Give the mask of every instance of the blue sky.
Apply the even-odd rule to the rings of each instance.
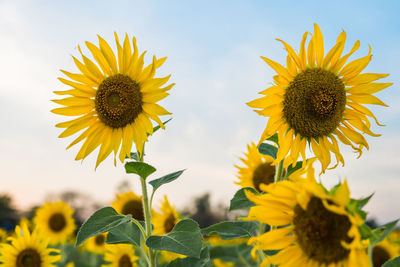
[[[147,148],[148,161],[157,167],[160,175],[180,169],[188,169],[179,180],[161,189],[156,198],[160,199],[166,193],[177,207],[184,207],[192,196],[210,191],[214,202],[222,201],[227,204],[238,187],[234,184],[236,172],[232,164],[237,164],[248,142],[257,141],[266,124],[265,118],[260,117],[245,105],[272,82],[273,71],[260,59],[262,55],[283,63],[286,56],[283,46],[274,39],[280,38],[297,48],[304,31],[312,32],[314,21],[319,24],[324,35],[326,48],[331,48],[341,30],[348,32],[347,52],[356,40],[361,40],[361,49],[354,55],[359,58],[367,53],[369,44],[373,48],[373,60],[364,72],[391,73],[385,82],[394,82],[393,86],[377,94],[391,108],[371,107],[374,112],[387,127],[373,127],[383,136],[379,138],[367,137],[371,147],[359,160],[346,146],[341,146],[347,166],[330,171],[320,179],[327,185],[335,184],[340,179],[347,177],[354,197],[361,197],[376,192],[367,209],[382,223],[400,216],[392,204],[400,202],[400,158],[396,148],[400,146],[400,94],[398,88],[400,73],[398,66],[400,59],[400,25],[398,17],[399,5],[394,1],[385,1],[385,6],[376,1],[291,1],[113,1],[26,1],[4,1],[0,2],[0,73],[0,120],[1,128],[0,137],[1,191],[12,193],[21,209],[41,202],[47,193],[71,189],[80,190],[105,203],[113,199],[116,187],[122,180],[129,179],[137,192],[139,185],[135,178],[124,174],[122,166],[115,168],[110,157],[94,172],[95,154],[82,163],[73,160],[78,149],[65,151],[65,147],[72,139],[62,140],[57,138],[60,131],[53,126],[62,119],[48,111],[56,106],[48,100],[56,98],[52,91],[66,89],[57,79],[61,74],[58,69],[75,70],[71,55],[78,56],[77,45],[83,45],[86,40],[96,42],[97,33],[113,44],[113,33],[135,35],[141,50],[148,50],[148,61],[154,53],[158,57],[169,56],[158,75],[172,74],[171,81],[176,83],[169,97],[161,102],[174,115],[165,132],[161,131],[151,138]]]

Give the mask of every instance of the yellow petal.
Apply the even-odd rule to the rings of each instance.
[[[259,94],[268,95],[276,94],[279,95],[283,95],[285,92],[283,88],[279,86],[273,85],[275,86],[272,86],[260,92]]]
[[[80,106],[89,105],[93,106],[93,104],[94,100],[89,98],[83,97],[70,97],[66,98],[57,100],[51,100],[55,103],[66,106]]]
[[[373,94],[382,90],[394,84],[392,83],[364,83],[350,88],[346,90],[348,93],[355,94]]]
[[[354,130],[353,128],[348,125],[346,125],[346,127],[339,126],[340,131],[353,142],[357,144],[361,144],[367,148],[368,150],[369,148],[369,146],[367,142],[363,136],[359,133]]]
[[[165,109],[159,105],[154,103],[144,103],[143,105],[143,109],[146,113],[150,114],[159,115],[168,115],[172,114]]]
[[[96,123],[94,124],[83,132],[72,142],[71,143],[66,149],[68,149],[78,143],[84,139],[88,136],[89,136],[100,127],[103,125],[100,123]]]
[[[111,48],[108,44],[101,36],[97,35],[98,37],[100,49],[106,59],[108,63],[111,68],[113,74],[115,74],[118,72],[117,68],[117,64],[115,55]]]
[[[358,85],[372,82],[382,78],[388,77],[389,75],[390,74],[386,74],[368,73],[362,73],[364,74],[360,74],[346,81],[345,84],[349,86],[354,86]]]
[[[307,60],[306,56],[305,43],[308,36],[308,32],[305,32],[303,35],[300,47],[299,55],[299,59],[301,66],[300,70],[305,70],[307,67]]]
[[[322,68],[328,68],[331,63],[332,58],[334,58],[339,52],[343,46],[343,43],[341,42],[339,43],[337,43],[328,53],[324,59]]]
[[[135,80],[137,80],[141,73],[143,68],[144,62],[144,57],[147,51],[144,51],[140,56],[136,63],[131,69],[129,75],[131,77]]]
[[[87,94],[91,96],[95,96],[96,92],[96,90],[91,87],[84,84],[82,84],[67,80],[62,78],[58,78],[61,82],[74,88]]]
[[[77,116],[89,113],[90,112],[94,109],[94,106],[90,106],[84,105],[86,106],[76,106],[66,107],[56,108],[50,111],[56,114],[68,116]]]
[[[104,56],[101,52],[99,48],[93,44],[87,41],[85,43],[88,48],[92,54],[94,58],[99,65],[103,72],[104,73],[110,76],[111,74],[111,70],[109,65]]]
[[[280,211],[268,209],[262,206],[255,206],[250,209],[249,214],[246,220],[256,220],[266,224],[279,226],[284,225],[286,225],[291,223],[293,218],[292,216]]]
[[[157,92],[153,93],[149,93],[143,94],[143,96],[142,101],[146,103],[155,103],[163,99],[167,96],[169,95],[169,93],[161,92]]]
[[[316,67],[315,66],[315,38],[316,37],[312,36],[310,41],[308,45],[307,52],[308,65],[312,68]]]
[[[379,105],[387,107],[389,106],[384,103],[378,98],[372,95],[363,95],[359,94],[355,95],[355,94],[353,95],[348,95],[347,98],[348,99],[360,104],[368,104]]]
[[[69,72],[64,70],[60,70],[61,72],[71,79],[75,81],[86,85],[90,87],[96,87],[99,85],[96,83],[92,80],[85,76],[86,75],[80,74],[71,73]]]
[[[286,64],[287,66],[287,70],[290,76],[294,77],[298,74],[297,72],[297,68],[294,62],[290,56],[287,56]],[[261,91],[260,93],[262,93]]]
[[[268,95],[254,100],[247,103],[246,103],[249,107],[256,108],[260,108],[262,109],[267,107],[270,106],[282,103],[282,102],[284,99],[282,95],[272,94],[273,95]]]
[[[109,155],[112,151],[113,150],[112,143],[112,129],[108,127],[105,127],[104,140],[102,144],[101,145],[100,149],[96,162],[96,167],[94,168],[97,168],[101,162],[103,162]]]
[[[80,51],[82,58],[83,61],[87,69],[96,79],[100,84],[103,79],[104,79],[104,75],[99,69],[96,64],[91,61],[90,59],[83,55],[83,54],[79,46],[78,45],[78,50]]]
[[[261,56],[262,59],[272,68],[276,71],[278,75],[279,75],[288,81],[292,80],[292,77],[282,65],[265,57]]]
[[[339,187],[335,193],[335,195],[334,197],[336,202],[342,206],[346,206],[349,203],[350,199],[350,191],[347,182],[346,178],[344,181]]]
[[[103,129],[100,128],[100,129],[94,132],[89,136],[88,136],[86,140],[79,151],[75,159],[76,160],[80,160],[85,158],[99,146],[103,140],[104,131],[104,127],[102,127]]]
[[[314,30],[315,44],[316,56],[317,66],[321,66],[324,56],[324,42],[322,33],[319,27],[315,22],[314,25]]]
[[[369,52],[367,56],[354,60],[343,67],[344,68],[340,71],[339,75],[344,77],[343,78],[344,82],[345,82],[356,76],[363,70],[364,70],[371,60],[372,57],[371,52],[371,46],[369,46]]]
[[[337,62],[332,64],[330,68],[333,73],[338,72],[343,66],[346,62],[349,57],[356,51],[357,51],[360,46],[360,42],[357,40],[353,46],[349,53],[337,60]]]
[[[73,59],[75,64],[84,76],[91,80],[94,84],[98,85],[102,82],[97,78],[88,70],[86,66],[77,59],[74,56]]]
[[[384,125],[379,123],[379,122],[372,112],[367,108],[357,103],[353,102],[348,102],[347,105],[364,114],[370,117],[374,118],[375,121],[377,125],[381,126],[385,126]]]
[[[74,124],[76,124],[82,121],[86,120],[86,118],[93,117],[93,115],[97,112],[93,111],[85,115],[75,119],[68,121],[56,124],[55,126],[58,128],[67,128]]]
[[[345,31],[342,31],[339,35],[336,41],[336,45],[337,44],[341,43],[340,44],[336,53],[335,52],[331,59],[331,63],[330,65],[331,67],[336,65],[337,62],[340,58],[343,52],[347,36],[346,35]]]
[[[288,53],[289,57],[290,55],[294,61],[299,69],[301,68],[300,60],[295,52],[292,47],[282,40],[280,39],[275,39],[278,41],[282,42],[282,44],[283,44],[285,48]]]
[[[94,117],[86,117],[85,119],[81,120],[77,123],[74,124],[70,126],[61,133],[58,137],[61,138],[67,137],[72,135],[79,131],[88,127],[89,127],[95,123],[97,119]]]

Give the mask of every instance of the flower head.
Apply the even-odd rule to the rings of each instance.
[[[161,78],[155,78],[156,69],[165,62],[166,58],[157,59],[154,55],[151,65],[144,67],[144,56],[146,51],[139,55],[135,37],[130,43],[127,33],[122,46],[116,33],[117,57],[105,40],[98,35],[99,47],[87,41],[86,45],[95,60],[94,62],[84,55],[78,45],[83,63],[74,57],[72,57],[80,73],[71,73],[67,71],[61,70],[70,80],[63,78],[58,78],[61,82],[73,88],[65,91],[55,91],[55,94],[69,97],[52,101],[63,106],[52,110],[53,113],[65,116],[78,116],[74,119],[57,124],[56,127],[66,128],[58,137],[62,138],[70,136],[78,132],[83,131],[67,148],[71,147],[84,140],[75,160],[84,159],[98,147],[100,148],[97,158],[96,167],[114,151],[114,161],[116,165],[116,156],[119,152],[119,158],[122,163],[130,153],[134,141],[137,151],[142,153],[144,143],[148,140],[147,136],[153,133],[152,119],[163,128],[165,127],[158,116],[172,114],[156,103],[170,94],[166,93],[174,84],[163,87],[168,81],[171,75]]]
[[[325,54],[323,36],[318,25],[314,23],[314,32],[306,50],[307,31],[303,36],[299,52],[295,52],[291,46],[280,39],[288,53],[286,67],[265,57],[261,58],[277,72],[273,85],[260,93],[264,96],[248,103],[249,107],[256,108],[257,113],[263,116],[269,117],[267,125],[260,139],[260,143],[277,133],[279,138],[279,150],[274,164],[285,158],[285,167],[291,164],[295,164],[300,155],[305,160],[305,151],[307,143],[311,146],[312,151],[321,163],[323,173],[331,163],[331,152],[335,155],[337,164],[333,168],[340,163],[344,164],[344,160],[338,145],[338,140],[345,144],[350,146],[361,155],[364,147],[368,149],[368,144],[364,137],[363,133],[373,136],[379,136],[370,130],[371,124],[368,117],[372,118],[380,125],[375,116],[364,104],[387,106],[373,94],[384,89],[393,83],[378,83],[374,81],[388,76],[388,74],[361,73],[371,60],[371,48],[367,56],[354,60],[347,64],[348,59],[360,46],[360,41],[356,42],[348,54],[342,55],[347,35],[344,31],[338,36],[335,46]]]

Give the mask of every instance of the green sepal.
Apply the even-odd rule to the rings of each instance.
[[[131,152],[130,155],[130,157],[126,156],[125,159],[132,159],[136,161],[140,160],[138,158],[138,154],[135,152]]]
[[[372,246],[380,242],[394,230],[396,225],[399,220],[395,220],[395,221],[390,222],[379,227],[373,230],[372,231],[372,235],[370,238],[370,245]]]
[[[386,262],[381,266],[383,267],[396,267],[400,266],[400,256],[397,257]]]
[[[81,244],[86,240],[91,237],[111,230],[114,228],[131,220],[132,216],[130,215],[123,215],[119,214],[111,207],[105,207],[98,210],[91,215],[87,221],[83,223],[79,230],[77,235],[76,240],[75,246],[79,246]]]
[[[303,162],[304,161],[297,161],[294,167],[292,167],[292,164],[289,165],[286,171],[286,175],[284,176],[288,177],[296,171],[302,168]]]
[[[156,171],[156,168],[146,163],[142,162],[127,162],[126,164],[125,162],[125,167],[126,173],[134,173],[140,176],[141,178],[146,179],[148,176]]]
[[[221,222],[210,226],[201,230],[203,235],[208,236],[216,234],[220,236],[224,240],[234,239],[239,238],[247,238],[251,237],[254,232],[259,228],[259,223],[251,221],[237,221],[231,222],[225,221],[227,222]]]
[[[274,142],[275,144],[279,145],[279,140],[278,135],[276,132],[275,134],[268,138],[267,140],[270,141]]]
[[[276,159],[276,157],[278,149],[276,146],[270,144],[264,143],[262,143],[258,148],[259,153],[270,156],[274,159]]]
[[[153,187],[153,191],[157,190],[160,186],[164,184],[169,183],[177,179],[184,171],[185,170],[179,170],[181,171],[174,172],[157,179],[150,181],[149,184],[151,184]]]
[[[126,223],[125,223],[118,226],[113,229],[108,233],[106,241],[107,244],[131,244],[140,247],[141,233],[140,229],[139,228],[136,224],[131,221]]]
[[[259,194],[257,190],[256,192],[256,189],[249,187],[245,187],[247,188],[242,188],[236,192],[234,196],[231,200],[230,202],[230,206],[229,211],[244,209],[248,209],[251,207],[255,206],[255,204],[247,198],[245,194],[245,190],[248,190],[255,194]]]
[[[161,128],[158,124],[157,126],[153,127],[153,133],[157,131]],[[168,123],[168,122],[172,120],[172,118],[169,119],[162,123],[164,124],[164,125]],[[149,134],[146,135],[149,136]]]
[[[202,237],[198,223],[190,219],[185,219],[180,221],[179,221],[169,233],[163,236],[159,236],[153,235],[147,238],[146,245],[150,248],[157,250],[164,250],[177,253],[196,258],[200,258],[200,256],[202,245]]]
[[[211,267],[212,265],[211,261],[210,260],[210,255],[209,250],[207,246],[203,246],[201,250],[200,257],[200,258],[189,257],[176,259],[168,264],[167,267]]]

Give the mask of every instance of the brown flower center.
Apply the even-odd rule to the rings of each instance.
[[[141,200],[137,199],[133,200],[131,200],[126,202],[123,206],[121,212],[121,213],[125,215],[131,214],[133,218],[137,220],[144,221],[143,205],[142,204]]]
[[[328,135],[334,131],[342,120],[346,102],[346,93],[344,84],[334,73],[320,68],[308,69],[300,73],[295,77],[286,90],[283,103],[283,113],[286,120],[290,127],[297,133],[304,137],[312,138],[316,138]]]
[[[265,184],[267,185],[274,182],[275,170],[275,166],[271,166],[271,164],[269,163],[262,163],[254,170],[252,179],[254,187],[258,192],[261,192],[260,185],[261,184]]]
[[[294,231],[296,235],[298,244],[306,255],[320,264],[325,264],[327,265],[341,261],[348,257],[350,251],[346,249],[341,245],[341,241],[349,242],[352,240],[347,234],[351,226],[351,223],[347,216],[337,214],[326,209],[320,199],[316,197],[312,197],[309,202],[305,211],[298,205],[295,206],[294,211],[294,220],[293,218]]]
[[[128,255],[124,254],[119,260],[118,263],[118,267],[131,267],[133,266],[131,262],[130,257]]]
[[[104,245],[106,239],[105,236],[106,235],[100,234],[95,236],[95,240],[94,240],[96,245],[100,246]]]
[[[59,232],[63,230],[66,227],[67,223],[65,217],[62,213],[54,213],[49,219],[49,226],[51,230],[55,232]]]
[[[389,253],[388,252],[384,247],[378,245],[373,247],[372,254],[373,267],[380,267],[387,261],[391,258]]]
[[[29,248],[20,252],[17,257],[16,263],[16,267],[40,267],[42,263],[42,261],[40,255],[36,250]]]
[[[113,128],[121,128],[133,122],[142,111],[142,107],[143,103],[142,98],[142,94],[140,90],[140,86],[133,80],[129,76],[121,74],[117,74],[107,78],[100,84],[96,93],[95,102],[95,106],[99,119],[106,125]]]
[[[164,229],[166,233],[168,233],[172,230],[175,225],[175,221],[176,219],[173,213],[171,213],[166,219],[164,222]]]

